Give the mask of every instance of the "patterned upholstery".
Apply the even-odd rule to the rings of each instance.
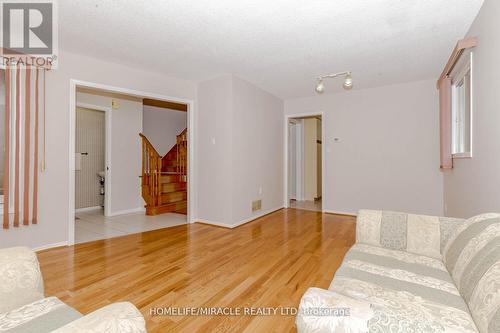
[[[129,302],[122,302],[118,303],[114,303],[101,308],[66,325],[51,332],[54,333],[70,333],[81,332],[104,333],[146,333],[145,321],[143,316],[133,304]]]
[[[314,316],[304,313],[297,317],[296,325],[299,332],[329,333],[330,332],[366,332],[368,329],[368,322],[373,316],[373,311],[370,302],[360,299],[355,299],[334,291],[315,288],[310,288],[302,298],[300,305],[300,309],[311,309],[311,314],[322,314]],[[336,312],[334,317],[331,313],[323,311],[330,309]],[[350,310],[347,313],[346,309]]]
[[[480,332],[500,332],[500,214],[484,214],[469,219],[453,233],[447,246],[444,258],[446,265],[461,294],[467,303]]]
[[[485,214],[467,220],[415,215],[401,213],[363,210],[359,213],[357,224],[357,242],[347,253],[341,266],[337,271],[328,291],[319,292],[316,288],[310,288],[304,295],[296,321],[298,332],[378,332],[476,332],[487,333],[500,332],[500,214]],[[359,309],[351,327],[342,326],[347,320],[334,317],[311,316],[309,309],[327,306],[344,306],[362,307],[364,315],[372,314],[365,330],[361,329]]]
[[[357,232],[356,236],[357,242],[379,246],[397,250],[403,250],[414,253],[441,259],[445,244],[450,236],[452,230],[458,225],[465,221],[462,219],[418,215],[394,212],[366,210],[361,210],[358,215],[357,222]]]
[[[355,244],[347,254],[342,265],[337,271],[329,289],[353,298],[367,300],[372,304],[374,315],[369,322],[370,332],[476,332],[475,325],[464,302],[443,263],[439,260],[406,252],[388,249],[362,244]]]
[[[0,313],[8,312],[21,306],[43,298],[44,292],[43,281],[38,261],[35,253],[28,248],[24,247],[14,247],[0,250]]]
[[[97,333],[142,333],[146,331],[144,318],[133,304],[126,302],[112,304],[97,310],[83,317],[80,313],[65,304],[55,297],[44,298],[43,282],[38,261],[35,253],[28,248],[16,247],[17,248],[0,249],[0,332],[33,333],[55,332],[60,333],[88,332]]]
[[[83,316],[78,312],[55,297],[49,297],[31,303],[9,312],[0,314],[0,332],[32,333],[45,332],[50,332],[75,320]]]

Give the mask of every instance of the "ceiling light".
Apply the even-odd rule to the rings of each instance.
[[[347,71],[343,72],[332,74],[322,76],[318,77],[318,82],[315,89],[318,94],[320,94],[324,92],[325,88],[323,81],[323,79],[328,78],[334,78],[342,76],[344,76],[344,80],[343,87],[346,90],[351,90],[353,87],[353,79],[350,71]]]

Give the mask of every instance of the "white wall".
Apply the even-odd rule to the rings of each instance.
[[[500,212],[500,60],[500,0],[486,0],[467,36],[479,36],[479,45],[474,49],[473,72],[473,134],[472,159],[454,159],[454,169],[444,172],[444,198],[447,209],[447,215],[459,217],[467,217],[486,212]]]
[[[323,143],[325,151],[325,175],[323,191],[323,209],[333,212],[355,213],[362,208],[383,209],[428,214],[443,214],[443,194],[442,175],[439,170],[439,140],[437,94],[434,80],[430,80],[363,90],[353,91],[285,101],[285,113],[289,115],[296,114],[323,112]],[[341,138],[339,143],[333,142],[336,137]]]
[[[59,58],[59,68],[47,73],[46,84],[46,170],[39,176],[39,225],[4,230],[0,231],[0,247],[19,245],[38,247],[68,241],[68,224],[70,213],[68,209],[69,169],[69,113],[70,79],[75,79],[170,96],[195,100],[196,96],[196,83],[169,77],[152,72],[145,72],[129,67],[101,61],[97,59],[60,51]]]
[[[198,153],[198,158],[196,168],[198,184],[197,199],[198,218],[207,221],[225,224],[231,224],[232,218],[231,214],[232,194],[231,190],[232,172],[232,134],[233,130],[232,123],[232,80],[230,76],[225,76],[200,83],[198,87],[198,120],[196,148]]]
[[[198,187],[196,191],[196,212],[200,220],[215,221],[231,227],[252,218],[263,212],[281,207],[283,203],[283,101],[238,78],[226,76],[198,84],[173,78],[62,51],[58,69],[47,72],[46,125],[46,171],[40,174],[39,193],[39,225],[0,231],[0,247],[19,245],[38,247],[64,242],[68,240],[69,136],[69,113],[70,79],[74,79],[181,98],[196,100],[197,115],[196,148]],[[324,209],[341,212],[355,212],[360,208],[390,209],[435,214],[442,214],[442,176],[439,170],[437,107],[437,94],[434,80],[288,101],[284,107],[287,114],[324,111],[327,178],[323,193]],[[263,200],[262,211],[251,213],[251,201],[259,198]],[[136,149],[132,142],[123,145],[122,149]],[[332,141],[336,135],[343,141],[336,145]],[[135,192],[136,188],[129,188],[127,192]]]
[[[232,223],[239,223],[260,214],[283,207],[283,135],[283,102],[274,96],[237,77],[233,77],[233,171],[233,214]],[[257,199],[262,199],[262,210],[252,213],[250,204]],[[259,194],[259,188],[263,190]]]
[[[166,154],[176,143],[176,136],[180,134],[187,126],[187,112],[180,111],[150,106],[143,106],[143,132],[161,156]]]
[[[222,224],[228,226],[234,226],[265,212],[282,207],[283,199],[283,157],[283,126],[282,122],[283,104],[281,100],[241,79],[231,76],[225,76],[200,83],[198,90],[199,116],[198,123],[204,125],[198,129],[197,149],[199,153],[197,170],[199,183],[198,200],[198,217],[203,221]],[[262,199],[262,210],[252,213],[251,202],[257,199]]]
[[[140,209],[144,207],[144,202],[141,195],[140,181],[142,157],[141,152],[141,141],[139,135],[142,131],[142,124],[143,109],[142,100],[126,99],[78,92],[76,102],[111,108],[113,100],[117,101],[119,107],[112,110],[111,121],[111,191],[108,189],[107,193],[110,197],[110,208],[109,215],[119,214],[120,212]]]

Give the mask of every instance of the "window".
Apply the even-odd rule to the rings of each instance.
[[[472,75],[471,77],[472,52],[467,55],[462,56],[462,61],[459,61],[451,75],[452,83],[452,154],[454,158],[462,158],[471,157],[472,127]]]

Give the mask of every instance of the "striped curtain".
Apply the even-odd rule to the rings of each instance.
[[[39,130],[39,121],[40,107],[43,103],[42,84],[46,70],[19,65],[5,69],[5,142],[3,190],[4,194],[3,211],[3,228],[7,229],[11,226],[17,227],[21,224],[28,225],[37,223],[38,180]]]

